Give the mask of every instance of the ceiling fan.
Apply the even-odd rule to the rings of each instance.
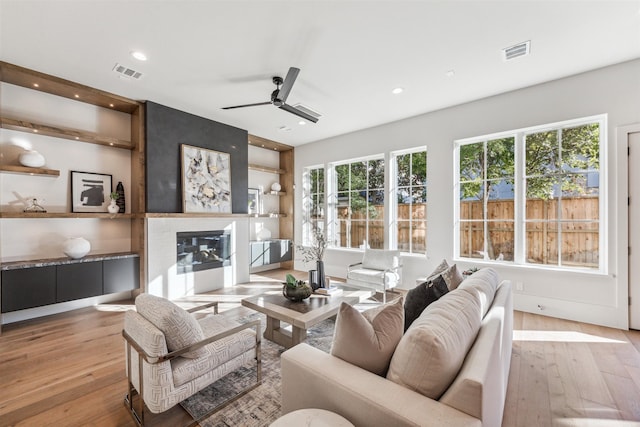
[[[226,110],[231,109],[258,106],[272,104],[277,107],[314,123],[318,122],[318,118],[313,116],[290,105],[286,104],[286,100],[301,69],[290,67],[284,81],[281,77],[275,76],[272,79],[273,83],[278,87],[271,93],[271,101],[226,107],[221,108]]]

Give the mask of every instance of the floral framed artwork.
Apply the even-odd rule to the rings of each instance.
[[[248,214],[256,215],[261,213],[261,199],[260,190],[256,188],[248,188]]]
[[[112,175],[88,172],[71,171],[71,204],[72,212],[85,213],[98,213],[107,212],[107,207],[110,200],[109,196],[112,190]]]
[[[182,189],[183,213],[232,213],[231,189],[230,154],[193,146],[181,144]]]

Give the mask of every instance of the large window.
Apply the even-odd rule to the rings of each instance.
[[[515,131],[488,138],[478,138],[457,142],[457,185],[459,200],[456,210],[457,218],[457,256],[464,258],[476,258],[513,262],[517,264],[536,264],[570,268],[603,269],[600,253],[604,241],[601,214],[604,202],[600,171],[603,164],[605,117],[598,117]]]
[[[396,202],[395,206],[396,234],[397,249],[410,253],[426,253],[426,237],[427,225],[426,221],[427,205],[427,155],[426,150],[422,149],[418,151],[395,153],[395,188]]]
[[[305,193],[303,199],[304,211],[304,243],[308,245],[312,244],[314,230],[324,230],[325,208],[325,171],[323,167],[306,168],[304,177],[305,183]]]
[[[383,158],[375,158],[334,165],[333,169],[334,175],[332,196],[334,197],[333,228],[333,237],[330,241],[335,247],[356,248],[362,248],[367,245],[372,248],[384,248],[385,235],[384,228],[384,175],[385,167]]]

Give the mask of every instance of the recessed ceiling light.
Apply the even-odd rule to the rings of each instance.
[[[445,76],[450,78],[454,76],[455,74],[455,70],[448,70],[445,74]]]
[[[306,125],[306,122],[302,120],[297,123],[300,125]]]
[[[140,61],[146,61],[147,59],[147,57],[143,52],[139,51],[132,51],[131,54],[131,56]]]
[[[33,86],[37,88],[39,87],[39,84],[38,83],[34,83]]]
[[[74,97],[76,98],[80,98],[80,95],[79,94],[75,94]]]
[[[393,95],[394,94],[399,94],[403,92],[405,90],[401,87],[397,87],[392,90]]]

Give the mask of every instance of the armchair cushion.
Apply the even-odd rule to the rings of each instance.
[[[398,268],[400,264],[400,252],[398,251],[378,249],[366,249],[362,261],[362,268],[367,269],[385,270]]]
[[[139,313],[161,331],[165,336],[167,347],[170,352],[192,345],[204,339],[205,337],[201,327],[195,317],[169,300],[146,293],[139,295],[135,301],[136,308]],[[188,358],[197,358],[205,356],[209,354],[205,346],[193,351],[185,353],[181,356]]]
[[[384,283],[388,283],[388,287],[395,287],[399,279],[398,274],[391,272],[386,272],[382,270],[377,270],[362,268],[358,268],[350,271],[349,270],[348,279],[357,281],[378,284],[381,288]]]
[[[350,363],[360,367],[378,375],[385,375],[394,351],[403,334],[403,310],[402,297],[394,302],[361,312],[348,304],[342,302],[337,317],[335,331],[331,350],[331,354]]]

